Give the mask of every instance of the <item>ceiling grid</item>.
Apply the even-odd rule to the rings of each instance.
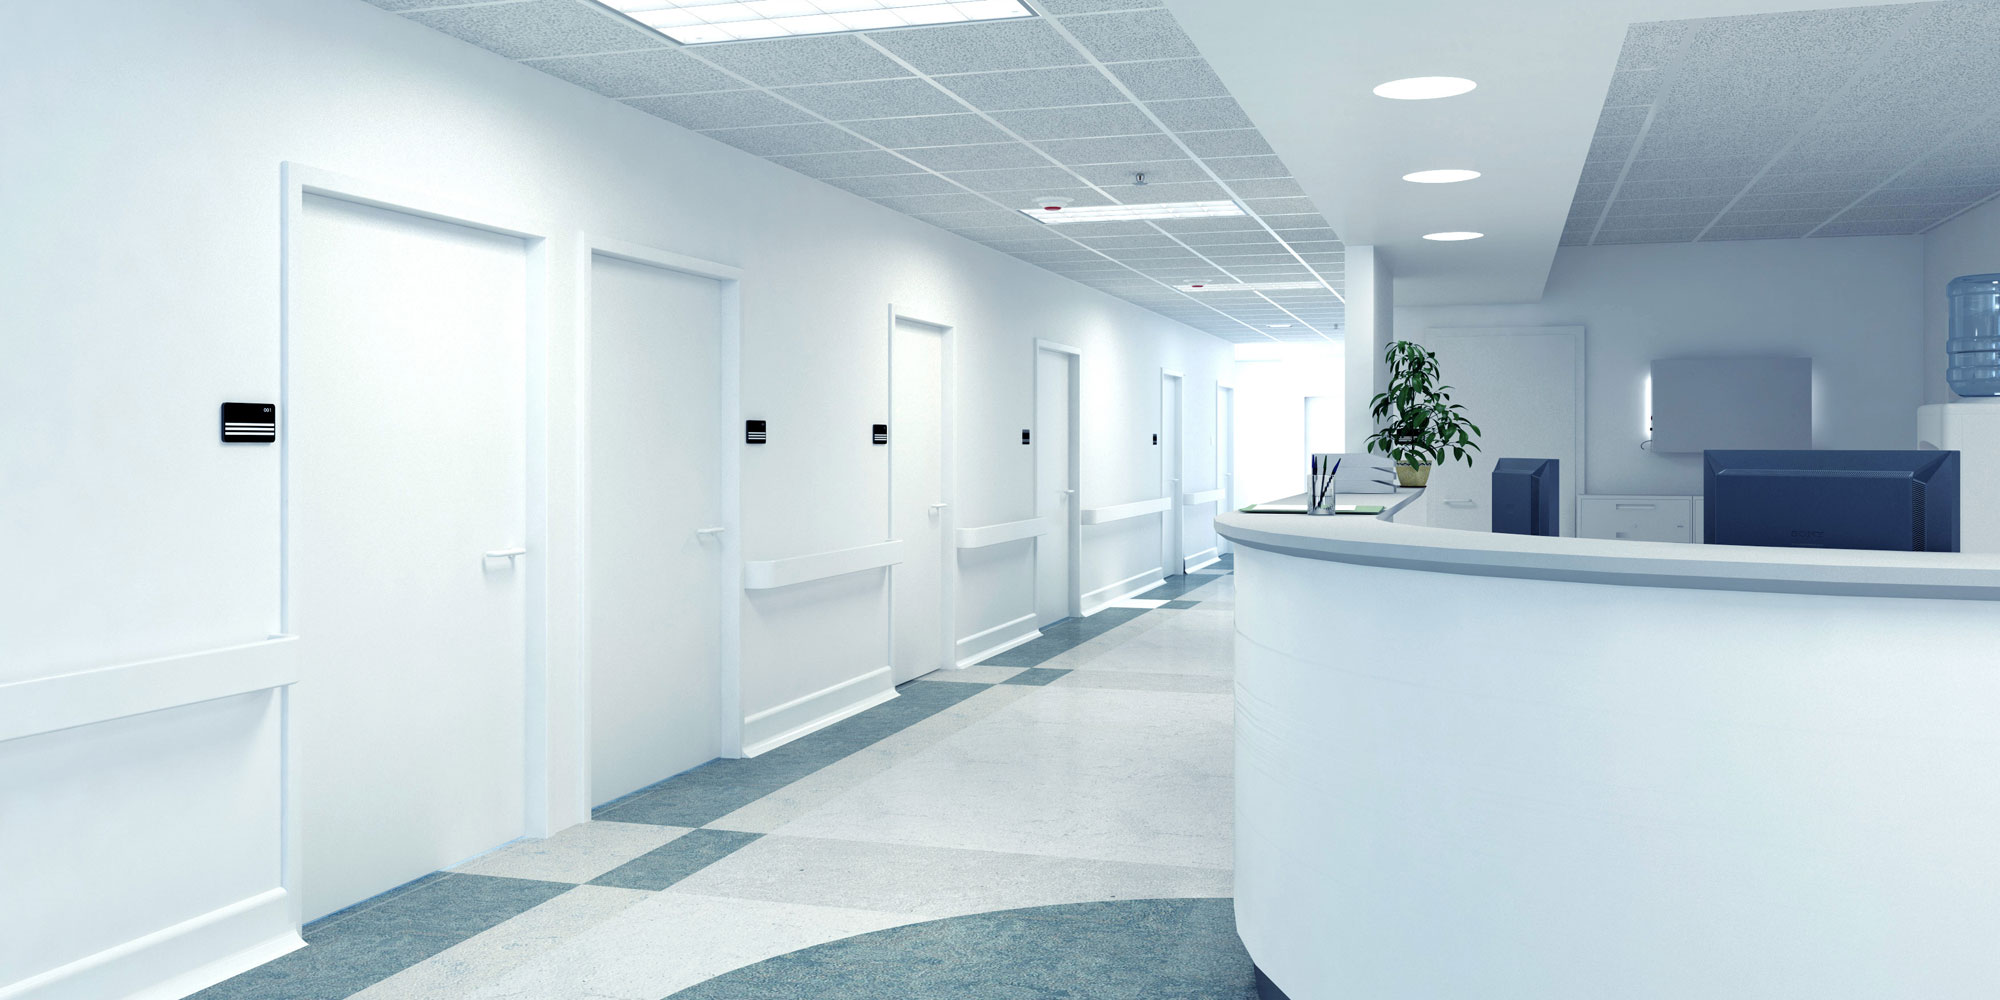
[[[1228,340],[1337,340],[1343,317],[1344,246],[1158,0],[1028,0],[1040,17],[679,47],[592,0],[492,0],[473,4],[412,0],[368,0],[429,26]],[[1046,225],[1021,213],[1046,196],[1082,206],[1234,199],[1245,217]],[[1264,292],[1189,292],[1177,284],[1315,283],[1317,288]]]
[[[2000,70],[1985,54],[2000,25],[2000,5],[1978,0],[1935,2],[1644,23],[1630,26],[1563,234],[1563,246],[1923,233],[2000,194],[2000,144],[1991,129],[2000,100]]]

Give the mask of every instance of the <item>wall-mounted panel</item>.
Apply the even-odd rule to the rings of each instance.
[[[1664,453],[1696,453],[1711,449],[1810,449],[1812,445],[1812,360],[1808,358],[1724,358],[1657,359],[1651,364],[1653,451]]]

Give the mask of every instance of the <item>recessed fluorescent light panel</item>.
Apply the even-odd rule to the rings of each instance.
[[[1221,284],[1207,283],[1185,284],[1174,286],[1179,290],[1191,292],[1271,291],[1304,290],[1319,290],[1327,287],[1320,282],[1267,282],[1265,283],[1235,283]]]
[[[1373,93],[1384,98],[1400,100],[1423,100],[1444,98],[1460,95],[1475,89],[1477,85],[1474,81],[1462,78],[1437,76],[1408,78],[1386,82],[1373,88]]]
[[[1483,237],[1484,233],[1461,231],[1442,232],[1423,235],[1424,239],[1433,241],[1448,242],[1475,240]]]
[[[598,0],[605,5],[683,45],[692,45],[741,40],[824,34],[909,26],[1036,17],[1035,11],[1019,0],[758,0]]]
[[[1052,225],[1087,222],[1159,220],[1242,216],[1246,214],[1236,202],[1220,201],[1072,207],[1041,207],[1022,209],[1022,213],[1042,223]]]
[[[1402,179],[1408,182],[1424,184],[1444,184],[1468,181],[1482,176],[1479,171],[1464,169],[1437,169],[1418,171],[1403,175]]]

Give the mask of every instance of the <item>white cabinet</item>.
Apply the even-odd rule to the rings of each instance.
[[[1697,498],[1685,496],[1621,496],[1588,495],[1578,498],[1578,537],[1668,542],[1694,542],[1700,539]]]
[[[1919,409],[1919,447],[1923,449],[1955,450],[1960,452],[1961,552],[2000,552],[2000,401],[1962,400],[1954,403],[1926,405]]]

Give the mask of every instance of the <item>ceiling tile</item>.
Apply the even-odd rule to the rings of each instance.
[[[1043,14],[1061,16],[1075,14],[1155,8],[1163,7],[1163,0],[1034,0],[1034,6]]]
[[[930,215],[960,212],[984,212],[999,207],[979,195],[962,192],[950,193],[908,196],[881,196],[875,199],[881,204],[910,215]]]
[[[1617,64],[1618,70],[1649,69],[1661,68],[1674,56],[1693,32],[1695,26],[1691,21],[1677,21],[1633,24],[1628,31]]]
[[[1170,236],[1155,233],[1150,235],[1104,236],[1082,238],[1081,242],[1091,247],[1107,249],[1118,248],[1171,247],[1180,245]]]
[[[1006,21],[947,25],[937,27],[897,29],[871,33],[865,36],[923,73],[934,75],[1082,65],[1089,61],[1042,18]]]
[[[1832,222],[1823,226],[1812,235],[1816,237],[1898,235],[1914,234],[1922,231],[1929,223],[1907,220],[1903,221],[1878,221]]]
[[[1028,232],[1040,231],[1038,225],[1015,212],[996,207],[985,211],[929,214],[914,216],[943,228],[976,230],[1007,229]]]
[[[1733,240],[1782,239],[1801,238],[1815,227],[1811,224],[1781,225],[1711,226],[1700,238],[1705,242]]]
[[[963,112],[965,108],[948,95],[920,78],[901,79],[785,88],[774,92],[780,96],[795,102],[831,120],[838,121],[955,113]]]
[[[1310,214],[1318,211],[1309,198],[1301,197],[1271,198],[1250,199],[1244,204],[1259,216],[1268,216]]]
[[[921,173],[923,168],[886,152],[876,151],[842,152],[796,156],[772,156],[772,161],[807,175],[823,179]]]
[[[957,171],[947,174],[950,178],[975,191],[984,192],[1053,192],[1083,187],[1077,178],[1063,169],[1051,166],[993,170]]]
[[[1596,245],[1677,242],[1691,242],[1702,232],[1698,227],[1666,230],[1608,230],[1600,231],[1592,242]]]
[[[740,42],[700,47],[699,55],[762,86],[773,87],[907,77],[911,74],[855,35],[829,35]]]
[[[1094,185],[1121,186],[1133,184],[1135,175],[1143,172],[1148,183],[1207,182],[1211,176],[1196,160],[1183,158],[1176,160],[1159,160],[1082,166],[1075,168],[1075,173]]]
[[[1261,216],[1263,222],[1278,232],[1281,238],[1287,238],[1285,232],[1291,230],[1319,230],[1329,228],[1326,220],[1317,214],[1309,213],[1299,214],[1274,214]]]
[[[1230,186],[1238,197],[1251,199],[1279,197],[1304,197],[1304,189],[1293,179],[1261,179],[1259,180],[1245,180],[1232,182]]]
[[[831,125],[815,123],[715,130],[702,133],[760,156],[774,156],[812,153],[858,151],[870,148],[868,143]]]
[[[526,2],[450,8],[406,13],[407,18],[512,59],[669,47],[667,39],[607,10],[581,5],[569,0],[530,0]]]
[[[1295,241],[1309,242],[1318,241],[1338,241],[1338,236],[1332,228],[1287,229],[1280,233],[1280,238],[1288,242]]]
[[[1126,103],[1084,107],[1053,108],[994,113],[993,118],[1010,131],[1027,140],[1059,139],[1157,134],[1159,129],[1136,105]]]
[[[1262,233],[1267,230],[1257,219],[1246,217],[1221,217],[1214,218],[1180,219],[1158,220],[1152,224],[1163,230],[1173,234],[1187,233],[1252,232]]]
[[[1167,137],[1156,135],[1112,138],[1096,138],[1040,141],[1037,145],[1064,164],[1097,164],[1159,159],[1172,159],[1183,155],[1181,148]]]
[[[1187,183],[1155,184],[1150,182],[1143,186],[1126,185],[1106,188],[1119,202],[1127,204],[1153,204],[1171,202],[1219,201],[1229,199],[1227,191],[1215,183]]]
[[[1121,103],[1126,98],[1096,67],[1079,66],[947,76],[937,81],[980,110],[995,111]]]
[[[1826,221],[1830,213],[1822,210],[1732,210],[1713,221],[1716,228],[1730,228],[1744,226],[1786,226],[1801,225],[1812,227]]]
[[[1743,191],[1749,183],[1749,178],[1690,178],[1678,180],[1658,180],[1638,181],[1628,180],[1618,187],[1619,198],[1651,199],[1664,198],[1730,196]]]
[[[1237,157],[1205,157],[1204,161],[1222,180],[1229,181],[1244,179],[1289,177],[1290,172],[1278,157],[1271,155]]]
[[[612,98],[718,91],[742,88],[745,84],[673,49],[649,49],[640,51],[531,60],[524,64]]]
[[[1705,156],[1670,158],[1652,158],[1642,157],[1634,160],[1624,174],[1625,180],[1634,181],[1696,177],[1712,178],[1729,177],[1746,178],[1757,175],[1770,160],[1764,156],[1737,155],[1733,156]]]
[[[1203,59],[1174,59],[1165,61],[1120,63],[1108,67],[1139,100],[1148,101],[1229,96],[1227,89]]]
[[[1007,140],[1007,135],[975,114],[955,114],[923,117],[885,119],[847,123],[847,127],[872,141],[890,149],[1001,143]]]
[[[929,168],[943,172],[1046,166],[1050,163],[1048,158],[1026,144],[1015,142],[989,144],[912,149],[903,154]]]
[[[1996,193],[1996,187],[1992,185],[1900,188],[1899,180],[1868,194],[1862,204],[1877,205],[1906,204],[1943,204],[1947,203],[1966,204],[1984,200]]]
[[[1094,236],[1138,235],[1151,234],[1158,232],[1150,224],[1143,222],[1120,221],[1116,222],[1071,223],[1060,226],[1061,232],[1080,238]]]
[[[650,97],[628,99],[624,102],[654,116],[693,129],[706,130],[813,122],[817,118],[763,92],[746,90],[702,94]]]
[[[1605,102],[1607,107],[1651,104],[1656,95],[1663,75],[1657,70],[1621,70],[1614,73]]]
[[[1100,60],[1108,63],[1199,56],[1199,51],[1170,15],[1164,10],[1076,17],[1065,19],[1062,25]]]
[[[1858,206],[1847,209],[1837,216],[1838,222],[1876,222],[1892,220],[1923,220],[1936,221],[1957,213],[1965,207],[1964,203],[1954,204]]]
[[[1269,156],[1274,152],[1256,129],[1240,129],[1236,130],[1193,132],[1182,133],[1181,138],[1191,152],[1204,159],[1226,157]]]
[[[827,183],[861,196],[871,198],[956,193],[962,190],[947,179],[931,174],[907,174],[890,176],[866,176],[829,179]]]
[[[1889,179],[1889,171],[1842,171],[1841,172],[1768,175],[1758,179],[1749,189],[1749,193],[1762,194],[1841,190],[1866,191]]]
[[[1746,194],[1735,200],[1734,207],[1743,210],[1819,210],[1829,215],[1854,201],[1855,196],[1853,192],[1837,191],[1810,191],[1773,194]]]
[[[1253,123],[1236,101],[1228,97],[1210,97],[1193,99],[1154,101],[1146,105],[1170,130],[1181,132],[1211,131],[1254,128]]]

